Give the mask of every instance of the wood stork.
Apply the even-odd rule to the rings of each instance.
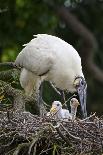
[[[72,115],[70,114],[69,110],[65,109],[62,109],[62,105],[61,102],[57,101],[54,101],[52,104],[52,108],[50,110],[49,116],[50,115],[57,119],[72,119]],[[48,117],[48,114],[47,115]]]
[[[83,71],[82,73],[81,59],[78,53],[77,52],[71,45],[59,38],[51,35],[43,34],[37,34],[34,39],[33,39],[28,43],[24,46],[26,47],[20,52],[15,61],[15,65],[22,68],[20,77],[20,81],[21,85],[24,89],[27,95],[31,95],[33,93],[33,89],[37,89],[39,84],[44,80],[49,81],[50,81],[58,88],[62,90],[66,90],[69,92],[73,92],[77,91],[79,95],[80,102],[83,115],[85,118],[87,116],[86,107],[86,82],[84,78]]]

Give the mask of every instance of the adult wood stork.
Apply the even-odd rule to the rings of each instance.
[[[77,91],[79,95],[81,107],[84,117],[88,116],[87,115],[86,108],[86,84],[82,70],[81,62],[81,58],[77,52],[71,45],[59,38],[51,35],[43,34],[37,34],[34,39],[33,39],[28,43],[24,46],[26,47],[20,52],[15,61],[15,65],[22,68],[20,77],[20,81],[21,85],[24,89],[27,95],[31,95],[33,93],[33,89],[37,89],[39,84],[40,84],[40,81],[47,80],[45,81],[50,81],[58,88],[62,90],[66,90],[69,92],[73,92]]]

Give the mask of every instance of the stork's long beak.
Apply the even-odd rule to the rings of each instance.
[[[85,118],[87,117],[86,104],[87,88],[87,85],[85,80],[86,79],[82,78],[82,82],[80,82],[78,88],[77,86],[77,90],[79,97],[81,108],[83,115],[84,119]]]

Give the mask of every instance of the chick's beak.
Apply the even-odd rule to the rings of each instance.
[[[55,106],[52,106],[51,110],[50,108],[50,113],[58,112],[57,111],[57,110]]]

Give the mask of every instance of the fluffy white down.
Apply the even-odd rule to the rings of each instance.
[[[71,92],[75,91],[75,89],[73,85],[74,80],[76,76],[83,76],[81,64],[81,59],[77,52],[72,46],[61,39],[57,37],[45,34],[40,34],[36,35],[36,38],[32,39],[19,54],[16,59],[15,63],[17,66],[21,66],[23,68],[21,72],[20,81],[21,85],[25,90],[28,94],[29,91],[31,95],[33,89],[36,85],[36,84],[40,79],[40,75],[47,73],[43,78],[43,80],[47,80],[50,81],[55,84],[55,86],[63,90],[67,90]]]
[[[62,109],[60,110],[61,116],[61,118],[64,119],[72,119],[72,117],[69,111],[70,110]]]
[[[52,107],[49,113],[47,113],[47,116],[51,115],[53,118],[58,119],[72,119],[72,117],[69,111],[70,110],[64,109],[62,109],[62,105],[61,102],[57,101],[55,101],[52,103]]]

